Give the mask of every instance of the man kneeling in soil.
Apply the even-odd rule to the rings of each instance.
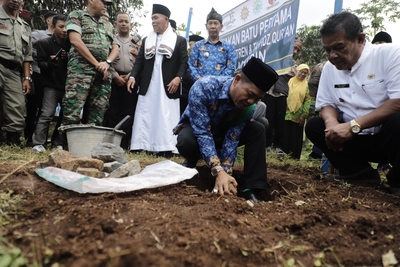
[[[259,201],[261,191],[267,188],[265,148],[265,128],[263,124],[252,119],[256,104],[278,79],[277,73],[259,59],[252,57],[235,78],[227,77],[208,76],[200,79],[192,86],[189,96],[188,105],[174,131],[177,136],[177,147],[180,154],[186,159],[183,165],[194,169],[198,160],[202,157],[211,169],[211,173],[216,179],[213,193],[230,194],[229,186],[230,182],[236,187],[237,183],[232,173],[238,146],[245,145],[244,156],[244,169],[245,183],[240,193],[242,197],[253,200],[255,202]]]
[[[308,137],[317,147],[321,149],[335,168],[339,169],[339,175],[325,175],[326,179],[335,179],[358,184],[380,184],[380,177],[378,172],[370,166],[369,162],[388,162],[393,166],[387,175],[388,188],[393,194],[400,195],[400,59],[400,46],[388,44],[376,46],[366,41],[361,22],[355,15],[348,12],[342,12],[333,15],[324,23],[320,30],[323,45],[329,61],[325,65],[322,72],[316,102],[316,107],[321,109],[322,118],[311,119],[306,126],[306,133]]]

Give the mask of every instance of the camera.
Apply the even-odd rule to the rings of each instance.
[[[135,35],[131,40],[134,44],[139,44],[137,43],[141,40],[141,36],[139,35]]]

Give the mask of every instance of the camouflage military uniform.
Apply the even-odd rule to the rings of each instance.
[[[102,80],[103,74],[95,70],[95,66],[91,64],[77,52],[72,45],[69,56],[66,85],[65,90],[65,96],[63,100],[64,115],[62,125],[75,124],[80,124],[81,109],[85,106],[83,123],[92,123],[96,125],[101,125],[103,120],[105,110],[108,108],[111,89],[111,74],[106,80]],[[68,31],[75,31],[81,34],[81,38],[97,61],[105,61],[111,50],[112,45],[118,43],[114,40],[112,24],[101,18],[97,21],[85,11],[74,11],[69,14],[66,25]]]
[[[0,6],[0,100],[1,112],[3,117],[1,122],[3,131],[9,133],[20,133],[24,130],[25,124],[25,99],[22,88],[21,75],[23,62],[29,62],[33,61],[32,56],[31,30],[28,24],[18,16],[13,23],[2,6]]]

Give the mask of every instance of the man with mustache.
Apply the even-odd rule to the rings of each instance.
[[[313,118],[307,123],[306,132],[308,137],[326,156],[334,167],[339,170],[339,175],[328,174],[323,177],[329,180],[338,180],[363,185],[378,185],[380,181],[380,176],[376,169],[372,168],[369,162],[389,162],[392,166],[386,177],[388,182],[386,186],[391,193],[400,195],[400,79],[400,46],[391,44],[379,45],[373,45],[366,40],[366,35],[363,31],[361,22],[357,16],[349,12],[342,12],[330,16],[324,23],[320,30],[323,47],[326,51],[329,62],[324,65],[319,85],[316,102],[316,108],[321,108],[321,118]]]

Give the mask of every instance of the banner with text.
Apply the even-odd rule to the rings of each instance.
[[[300,0],[248,0],[223,15],[223,27],[220,38],[225,41],[233,43],[235,46],[237,57],[237,69],[241,69],[252,56],[259,58],[276,70],[278,74],[283,74],[287,73],[292,65],[292,54],[297,24],[297,20]]]

